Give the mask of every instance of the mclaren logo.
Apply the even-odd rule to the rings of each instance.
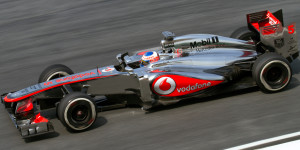
[[[158,93],[159,94],[163,95],[167,95],[171,93],[175,90],[176,86],[176,84],[174,80],[172,78],[168,77],[160,77],[162,78],[158,79],[154,85],[154,91]]]
[[[102,70],[102,72],[109,72],[115,70],[114,68],[107,67],[107,68]]]

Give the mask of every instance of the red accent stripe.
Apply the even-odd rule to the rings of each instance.
[[[34,95],[50,89],[64,85],[69,84],[80,82],[89,80],[93,80],[95,79],[107,77],[111,76],[115,76],[113,75],[108,75],[110,76],[105,76],[97,77],[86,79],[74,81],[64,83],[52,86],[53,87],[48,87],[43,89],[29,94],[24,96],[12,99],[7,98],[7,95],[4,99],[5,102],[14,102],[19,101]]]
[[[168,72],[166,71],[162,71],[158,69],[151,71],[151,73],[155,73],[164,72]]]
[[[98,69],[98,73],[101,74],[103,73]]]
[[[243,51],[243,55],[239,56],[242,57],[247,57],[253,54],[253,52],[249,51]]]

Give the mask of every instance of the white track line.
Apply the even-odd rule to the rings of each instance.
[[[295,140],[297,141],[294,141],[286,143],[280,144],[273,146],[268,147],[260,149],[258,150],[299,150],[300,146],[300,140]]]
[[[288,134],[272,138],[259,141],[243,145],[231,148],[225,149],[228,150],[240,150],[254,147],[265,144],[278,141],[285,139],[291,138],[293,137],[300,136],[300,132],[296,132],[294,133]]]

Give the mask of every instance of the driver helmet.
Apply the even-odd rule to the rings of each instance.
[[[142,57],[141,62],[140,66],[141,64],[141,67],[143,67],[151,63],[156,62],[159,60],[160,60],[159,54],[157,52],[153,51],[148,51],[150,52],[146,52]]]

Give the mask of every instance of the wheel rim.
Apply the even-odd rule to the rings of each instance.
[[[96,113],[94,104],[89,99],[85,98],[77,98],[69,103],[66,108],[64,114],[65,121],[67,125],[71,128],[75,130],[83,130],[91,126],[95,120],[96,118]]]
[[[289,82],[291,74],[291,71],[289,67],[285,62],[277,60],[274,60],[265,65],[262,70],[260,75],[261,81],[265,88],[271,91],[276,91],[280,90],[286,86]]]
[[[282,82],[282,81],[286,75],[286,73],[284,73],[284,69],[280,68],[282,67],[274,66],[276,67],[272,67],[268,68],[268,70],[265,76],[266,80],[267,83],[271,84],[275,84],[281,82]]]
[[[89,116],[88,107],[87,107],[84,105],[79,105],[75,107],[71,113],[72,116],[71,116],[73,120],[79,122],[83,121]]]
[[[58,78],[70,75],[71,74],[66,73],[68,72],[58,71],[60,72],[56,72],[52,74],[48,77],[46,81],[47,81]]]

